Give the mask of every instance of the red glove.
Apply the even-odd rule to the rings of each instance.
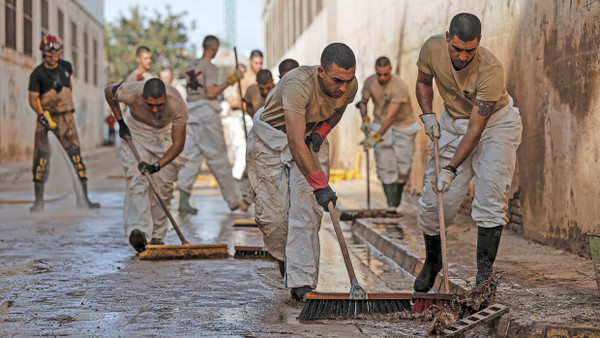
[[[332,128],[327,122],[323,121],[321,122],[320,122],[314,130],[313,133],[316,133],[320,135],[322,140],[324,141],[325,139],[332,129]]]
[[[314,191],[321,189],[326,188],[329,186],[324,171],[320,170],[316,170],[307,175],[306,178],[308,182],[314,189]]]

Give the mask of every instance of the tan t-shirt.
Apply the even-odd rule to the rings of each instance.
[[[265,105],[265,98],[263,98],[261,94],[257,84],[252,84],[248,89],[245,96],[244,97],[244,101],[250,104],[253,108],[253,109],[257,110]]]
[[[444,102],[444,106],[454,119],[469,119],[476,98],[481,101],[497,101],[495,111],[502,109],[509,101],[504,82],[504,74],[502,64],[492,53],[482,47],[479,48],[472,60],[466,67],[459,71],[454,70],[448,51],[448,47],[444,34],[431,37],[427,40],[421,49],[417,65],[419,70],[429,75],[433,75],[440,94]]]
[[[416,120],[413,114],[408,88],[405,82],[398,76],[392,73],[390,80],[383,86],[379,84],[376,73],[366,79],[362,92],[363,99],[372,99],[374,104],[374,123],[382,123],[389,111],[390,104],[399,104],[400,108],[392,125],[406,125],[414,123]]]
[[[161,128],[171,123],[175,126],[186,125],[188,118],[188,112],[186,104],[177,90],[170,85],[166,85],[166,106],[156,114],[146,105],[142,98],[144,82],[137,82],[124,83],[116,90],[115,97],[116,100],[129,106],[131,115],[137,120],[150,126],[157,128]]]
[[[347,90],[341,98],[337,99],[330,97],[323,93],[319,86],[317,76],[318,66],[302,66],[293,70],[286,74],[269,94],[266,99],[264,110],[261,116],[261,120],[265,121],[275,128],[285,131],[285,125],[284,110],[286,110],[304,115],[308,130],[312,129],[317,122],[325,121],[334,114],[335,111],[351,103],[354,99],[358,87],[356,78],[352,81]]]
[[[216,101],[214,102],[218,108],[218,100],[209,98],[206,91],[206,87],[210,85],[218,85],[218,68],[208,59],[200,58],[202,59],[195,59],[188,64],[184,71],[186,75],[187,81],[186,90],[187,88],[187,100],[190,102],[201,100]]]
[[[136,69],[128,75],[125,81],[126,82],[133,82],[140,81],[144,82],[149,79],[158,77],[149,72],[140,72]]]

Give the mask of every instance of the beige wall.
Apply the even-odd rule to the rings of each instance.
[[[600,71],[599,53],[600,39],[600,3],[592,1],[502,0],[481,1],[477,0],[452,1],[444,0],[419,1],[405,0],[324,0],[322,11],[285,52],[276,60],[269,61],[270,68],[286,57],[296,58],[301,64],[316,64],[323,48],[329,43],[336,41],[346,42],[354,51],[357,58],[357,76],[360,83],[373,72],[373,63],[378,56],[387,55],[391,59],[396,70],[411,88],[415,114],[420,113],[413,93],[417,70],[415,64],[421,44],[431,35],[445,33],[452,17],[459,12],[472,12],[482,20],[483,28],[481,44],[495,54],[504,65],[507,88],[521,111],[524,125],[523,141],[518,153],[518,172],[513,189],[519,191],[523,219],[522,231],[525,236],[534,240],[559,246],[576,253],[589,255],[585,235],[600,218],[600,115],[595,112],[600,108],[598,79]],[[345,116],[332,135],[332,153],[333,167],[352,167],[360,138],[358,112],[350,106]],[[410,182],[411,191],[420,191],[423,180],[427,138],[420,132]],[[269,5],[289,3],[283,0],[266,0],[264,18],[270,18]],[[266,36],[275,34],[270,26],[265,26]],[[441,106],[437,92],[435,106],[438,113]],[[273,41],[265,40],[268,52]],[[274,55],[267,54],[268,59],[275,59]]]
[[[48,2],[49,25],[48,32],[58,36],[58,9],[62,10],[64,17],[64,36],[61,37],[64,43],[63,58],[72,63],[72,43],[71,21],[77,25],[77,66],[73,80],[73,98],[76,110],[75,115],[80,141],[83,149],[95,147],[103,143],[104,108],[102,87],[105,86],[103,25],[74,0],[53,0]],[[23,54],[23,1],[17,1],[17,50],[5,46],[5,1],[0,1],[0,16],[2,20],[0,27],[0,158],[0,163],[4,162],[30,158],[33,153],[34,133],[36,125],[36,118],[28,102],[28,87],[30,75],[34,68],[42,62],[41,53],[38,48],[42,36],[41,19],[41,1],[34,0],[32,20],[33,32],[33,52],[31,57]],[[88,36],[88,81],[84,81],[84,31]],[[93,40],[97,42],[97,81],[95,86],[93,79],[94,60],[93,55]]]

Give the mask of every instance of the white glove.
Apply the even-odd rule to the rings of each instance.
[[[429,136],[432,141],[436,138],[440,138],[440,127],[435,114],[433,113],[427,113],[419,115],[424,125],[424,127],[425,133]]]
[[[431,181],[432,185],[432,189],[437,193],[444,193],[450,189],[450,185],[452,181],[456,176],[450,169],[442,168],[438,174],[439,180],[434,176]]]

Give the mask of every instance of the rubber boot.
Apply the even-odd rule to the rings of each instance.
[[[86,199],[87,204],[90,209],[94,209],[102,207],[101,206],[100,204],[95,202],[91,202],[88,197],[87,182],[88,181],[83,180],[81,183],[83,192]]]
[[[441,241],[440,236],[431,236],[424,234],[426,254],[425,262],[421,270],[414,283],[414,290],[418,292],[428,292],[434,285],[436,276],[442,267],[441,246]]]
[[[487,280],[491,277],[493,270],[493,266],[497,253],[501,237],[503,226],[497,226],[499,227],[490,228],[478,227],[477,254],[477,267],[478,271],[476,277],[476,286]]]
[[[387,200],[387,203],[388,207],[393,208],[398,207],[399,203],[397,205],[397,188],[398,188],[396,183],[393,183],[389,184],[381,184],[383,185],[383,189]]]
[[[291,298],[296,300],[303,301],[304,301],[303,296],[308,292],[312,292],[312,288],[310,286],[304,285],[306,286],[296,287],[291,289]]]
[[[135,229],[131,231],[129,238],[130,245],[138,252],[142,252],[146,250],[145,249],[147,242],[144,232],[138,229]]]
[[[400,206],[402,199],[403,190],[405,186],[406,183],[396,183],[397,187],[397,205],[394,207],[396,207]]]
[[[44,183],[40,183],[36,182],[34,184],[35,200],[34,204],[30,207],[30,212],[32,213],[39,212],[43,211],[44,205],[43,194],[44,196]]]
[[[181,189],[179,189],[180,197],[179,202],[179,206],[178,210],[180,213],[197,214],[198,210],[197,208],[193,208],[189,203],[190,194],[185,191]]]

